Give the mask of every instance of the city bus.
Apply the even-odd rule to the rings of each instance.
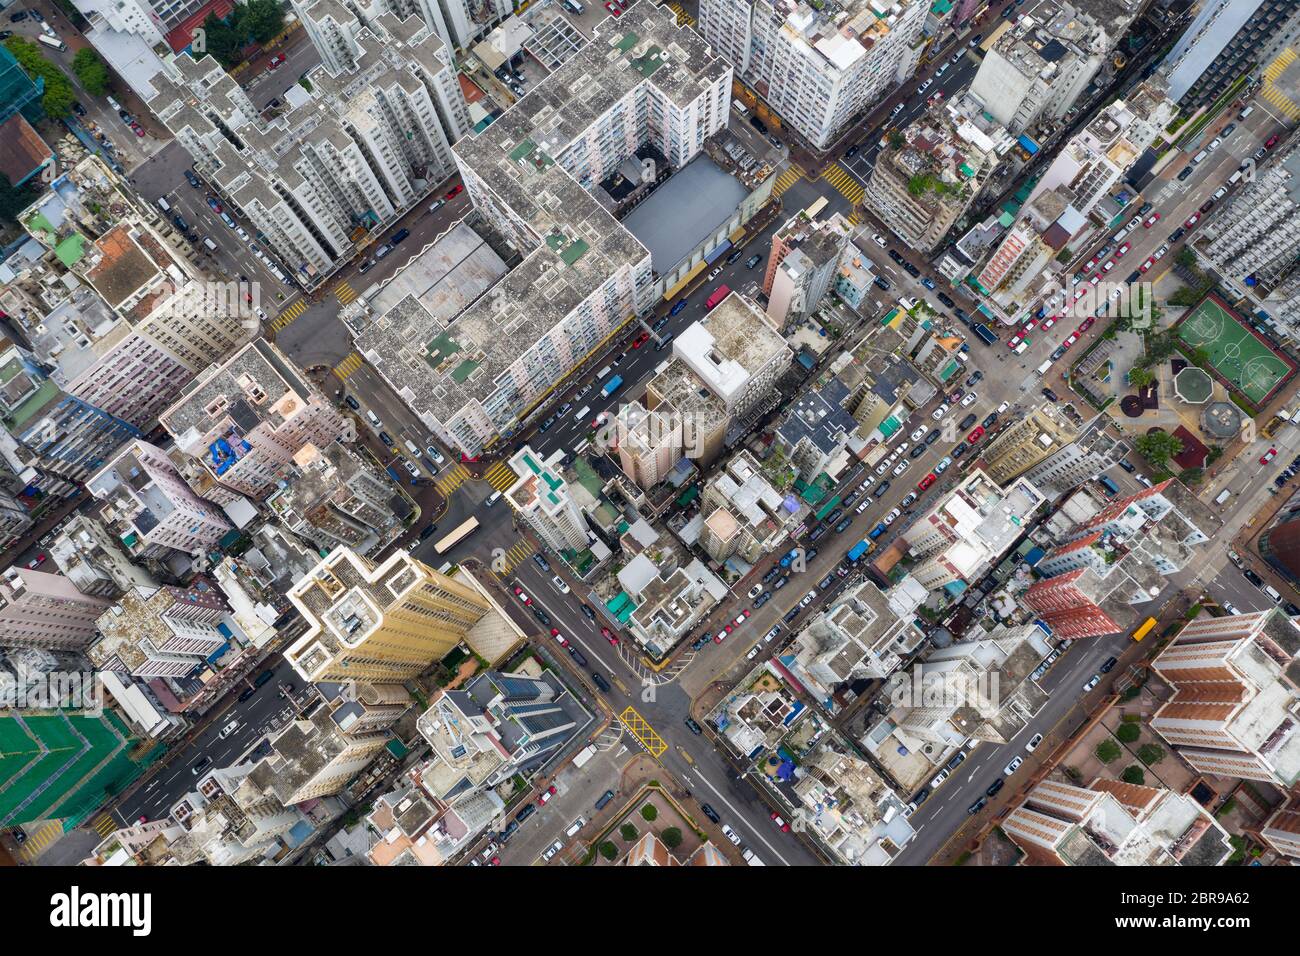
[[[818,214],[827,206],[828,202],[825,197],[820,197],[809,206],[805,211],[806,217],[810,220],[815,220]]]
[[[1157,621],[1154,617],[1150,617],[1132,634],[1132,639],[1139,642],[1150,633],[1157,623]]]
[[[435,544],[435,550],[439,555],[443,554],[462,541],[480,525],[476,517],[471,517]]]

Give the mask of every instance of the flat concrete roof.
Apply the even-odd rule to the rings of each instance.
[[[654,271],[661,275],[666,274],[732,215],[748,194],[744,186],[702,153],[659,188],[624,219],[623,224],[650,252]]]

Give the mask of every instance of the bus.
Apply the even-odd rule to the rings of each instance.
[[[436,543],[435,550],[440,555],[445,553],[463,540],[480,525],[476,517],[471,517]]]
[[[723,284],[716,289],[709,297],[706,301],[705,305],[707,311],[713,308],[729,295],[731,291],[727,285]]]
[[[815,220],[816,216],[824,210],[828,203],[826,197],[820,197],[804,210],[806,217],[810,220]]]
[[[37,40],[47,46],[60,51],[66,51],[67,47],[57,36],[53,37],[48,36],[42,33],[36,37]]]
[[[1154,617],[1150,617],[1133,633],[1132,638],[1135,641],[1140,642],[1143,638],[1149,634],[1156,625],[1157,621]]]

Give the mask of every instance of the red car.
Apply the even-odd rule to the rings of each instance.
[[[638,349],[650,339],[650,333],[642,331],[632,342],[632,348]]]
[[[1086,332],[1095,322],[1095,316],[1089,316],[1081,323],[1078,329],[1080,333]]]
[[[287,57],[284,53],[278,53],[272,57],[268,63],[268,70],[274,71],[282,64],[286,61]]]
[[[932,472],[921,479],[921,480],[917,485],[917,489],[923,491],[927,489],[934,484],[938,477]]]
[[[609,11],[612,16],[617,17],[621,15],[621,9],[612,2],[607,2],[603,4],[607,11]]]
[[[600,627],[601,634],[611,645],[616,646],[620,644],[620,639],[616,636],[606,627]]]
[[[527,594],[520,587],[516,586],[513,590],[515,595],[526,605],[531,605],[531,600]]]
[[[1143,222],[1144,228],[1150,228],[1156,224],[1160,220],[1161,216],[1158,212],[1154,212]]]
[[[1268,463],[1277,456],[1277,449],[1272,447],[1263,455],[1259,458],[1259,462],[1262,466]]]
[[[145,130],[137,123],[132,123],[131,128],[137,137],[145,137]]]
[[[1026,334],[1033,330],[1037,326],[1038,320],[1035,318],[1030,318],[1023,327],[1022,334]]]
[[[1057,316],[1047,316],[1042,323],[1042,329],[1045,331],[1051,328],[1057,320]]]
[[[1266,149],[1270,149],[1274,147],[1279,140],[1279,135],[1273,135],[1265,142],[1264,147]]]
[[[549,800],[553,796],[557,793],[557,788],[552,784],[548,789],[541,794],[537,802],[539,806],[544,806]]]
[[[982,438],[985,433],[985,430],[983,426],[978,426],[970,432],[966,438],[966,442],[972,445]]]
[[[1130,244],[1124,243],[1116,252],[1113,257],[1114,260],[1119,260],[1131,249]]]
[[[1062,344],[1062,348],[1067,349],[1078,341],[1080,333],[1076,331],[1069,336]]]
[[[464,189],[463,184],[457,184],[450,189],[444,196],[444,199],[449,200],[460,194]]]
[[[1154,265],[1155,261],[1154,257],[1148,257],[1139,267],[1139,272],[1146,273]]]
[[[1007,342],[1007,348],[1014,349],[1019,345],[1023,339],[1023,335],[1019,334],[1014,334]]]
[[[1184,228],[1191,229],[1200,221],[1200,213],[1198,212],[1189,217],[1184,223]]]
[[[493,856],[490,861],[490,865],[495,866],[500,865],[500,856]]]
[[[783,820],[777,812],[774,811],[770,813],[770,817],[782,832],[790,832],[790,825]]]

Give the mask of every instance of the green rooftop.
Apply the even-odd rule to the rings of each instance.
[[[71,268],[82,259],[85,249],[85,239],[80,233],[74,233],[58,243],[54,249],[56,256],[65,267]]]
[[[458,384],[465,382],[480,365],[477,361],[467,359],[459,364],[451,373],[451,378]]]
[[[430,366],[436,368],[448,357],[461,350],[461,346],[447,333],[443,332],[429,342],[426,346],[426,360]],[[474,369],[470,369],[466,376]]]

